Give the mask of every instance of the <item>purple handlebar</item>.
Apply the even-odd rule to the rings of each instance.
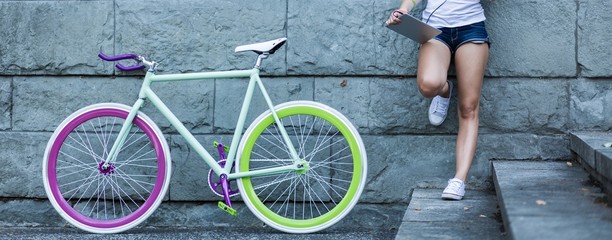
[[[146,67],[143,65],[137,65],[129,66],[125,66],[119,63],[115,65],[117,68],[123,71],[131,71],[143,69]]]
[[[122,54],[114,56],[108,56],[102,53],[99,53],[98,56],[102,59],[106,61],[115,61],[129,59],[139,61],[139,56],[135,54]],[[142,65],[138,65],[126,66],[119,63],[114,66],[123,71],[131,71],[143,69],[146,67]]]
[[[127,59],[131,59],[138,60],[138,55],[134,54],[122,54],[114,56],[108,56],[102,53],[99,53],[98,56],[102,59],[108,61],[115,61]]]

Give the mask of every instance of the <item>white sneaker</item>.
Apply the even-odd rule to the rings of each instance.
[[[440,96],[436,96],[433,98],[429,108],[429,120],[432,125],[437,126],[441,125],[444,121],[447,115],[448,109],[450,102],[452,91],[453,86],[451,82],[447,80],[449,87],[449,96],[450,97],[446,98]]]
[[[444,190],[441,196],[442,199],[449,200],[461,200],[463,197],[465,193],[465,185],[463,181],[459,179],[455,178],[448,180],[448,185]]]

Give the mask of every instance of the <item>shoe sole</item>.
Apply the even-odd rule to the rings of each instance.
[[[434,126],[438,126],[443,125],[441,124],[445,121],[443,119],[443,121],[439,123],[435,123],[430,120],[430,124]]]
[[[455,195],[456,194],[443,193],[441,196],[442,199],[447,200],[460,200],[464,197],[463,196]]]

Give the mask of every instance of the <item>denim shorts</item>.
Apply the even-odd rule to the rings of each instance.
[[[451,52],[451,53],[455,53],[458,48],[465,43],[471,42],[476,43],[486,43],[490,46],[490,43],[484,22],[479,22],[468,25],[459,27],[447,28],[438,28],[443,32],[434,38],[442,42],[448,46]]]

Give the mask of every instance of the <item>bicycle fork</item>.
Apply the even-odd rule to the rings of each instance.
[[[116,159],[121,147],[125,142],[129,132],[131,131],[133,121],[142,105],[144,104],[144,99],[139,98],[133,106],[130,112],[124,122],[118,136],[113,145],[108,155],[102,164],[100,165],[101,171],[106,171],[112,164]]]

